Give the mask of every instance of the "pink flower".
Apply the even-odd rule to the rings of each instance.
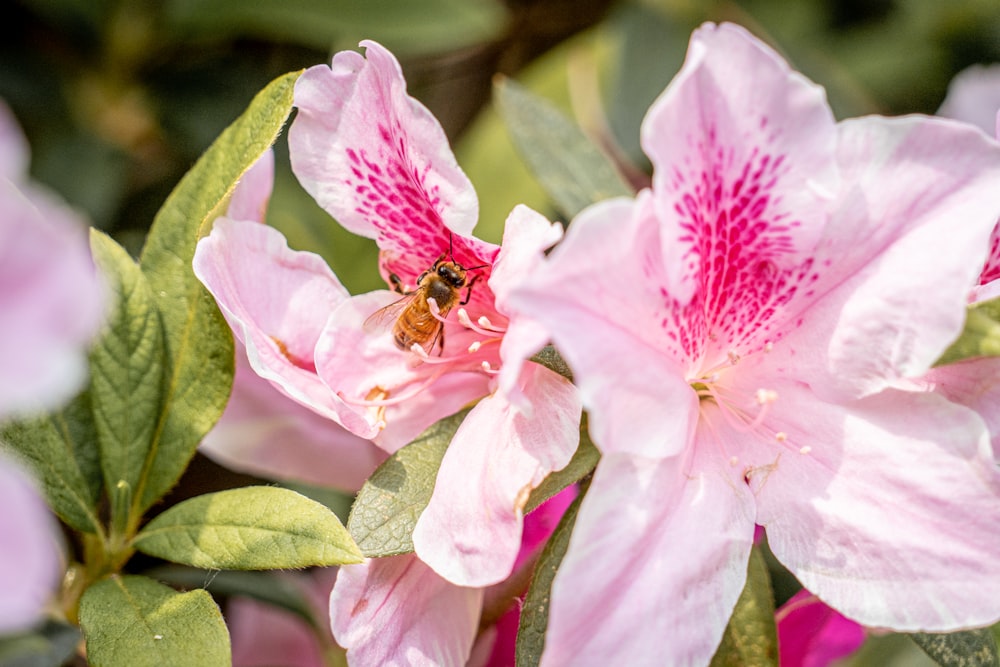
[[[364,564],[341,567],[330,600],[330,610],[333,633],[338,643],[347,649],[349,663],[359,665],[475,665],[479,667],[498,667],[505,664],[513,665],[513,642],[519,616],[519,599],[538,554],[577,492],[570,488],[551,499],[525,518],[525,528],[514,572],[507,581],[490,588],[457,586],[437,574],[414,554],[367,560]]]
[[[90,256],[86,224],[51,193],[27,180],[28,151],[26,142],[9,110],[0,103],[0,322],[0,418],[58,407],[78,391],[85,381],[87,372],[86,347],[101,323],[104,306],[104,290]]]
[[[56,537],[57,533],[56,524],[32,481],[20,467],[6,457],[0,457],[0,591],[0,635],[27,629],[41,619],[44,607],[55,591],[61,571],[61,550]]]
[[[779,650],[779,664],[783,667],[825,667],[835,661],[851,654],[861,646],[865,638],[865,631],[860,625],[847,619],[826,605],[803,588],[776,611],[776,616]]]
[[[220,420],[200,445],[200,451],[219,463],[234,470],[276,479],[291,479],[352,492],[357,491],[370,474],[385,459],[385,453],[370,442],[351,433],[338,424],[289,398],[280,391],[280,384],[270,382],[255,372],[243,343],[237,342],[236,367],[232,395]],[[259,224],[263,222],[272,188],[274,167],[273,152],[267,151],[244,176],[235,188],[226,213],[227,219]]]
[[[1000,478],[991,459],[986,429],[975,413],[933,394],[895,390],[895,383],[924,374],[962,329],[966,293],[977,277],[1000,206],[992,186],[1000,176],[1000,148],[976,131],[930,117],[866,118],[835,123],[821,89],[791,70],[779,56],[737,26],[708,24],[694,33],[683,69],[649,111],[642,128],[642,143],[654,166],[653,186],[633,200],[606,201],[583,212],[531,282],[511,294],[513,305],[545,326],[572,369],[589,414],[591,433],[603,454],[579,513],[568,552],[554,581],[544,664],[706,664],[714,652],[743,584],[755,523],[765,526],[773,553],[809,589],[847,617],[867,625],[906,630],[947,630],[989,624],[1000,618],[1000,607],[991,585],[1000,575]]]
[[[565,467],[577,445],[580,404],[575,388],[563,377],[524,359],[545,342],[543,331],[509,307],[506,299],[511,287],[542,262],[543,251],[561,237],[561,228],[523,205],[515,208],[508,219],[502,248],[469,236],[478,212],[475,191],[456,163],[441,127],[423,106],[407,95],[400,67],[388,50],[366,41],[367,59],[354,51],[337,53],[331,65],[309,68],[296,83],[295,102],[299,110],[288,135],[293,169],[305,188],[347,229],[375,239],[381,250],[380,268],[388,283],[414,291],[422,275],[441,259],[469,270],[458,297],[464,301],[442,317],[440,339],[404,351],[395,344],[391,321],[372,327],[372,315],[401,297],[387,290],[351,297],[318,256],[290,250],[278,231],[252,222],[218,219],[210,236],[200,242],[194,260],[195,272],[214,296],[247,352],[251,367],[289,397],[391,453],[412,440],[434,422],[479,399],[453,439],[441,467],[434,494],[413,535],[418,557],[453,584],[479,587],[505,580],[513,567],[521,537],[523,507],[529,493],[549,472]]]
[[[937,113],[941,116],[958,120],[975,125],[991,136],[995,134],[1000,135],[1000,63],[987,66],[977,65],[969,67],[958,74],[950,82],[947,95]]]

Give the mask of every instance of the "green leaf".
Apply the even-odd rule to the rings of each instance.
[[[987,356],[1000,356],[1000,298],[972,305],[968,308],[964,328],[958,339],[947,349],[935,365],[941,365],[956,362],[967,358]]]
[[[571,218],[588,205],[606,199],[619,196],[632,196],[632,192],[619,175],[610,160],[585,136],[581,130],[550,103],[509,79],[502,79],[495,84],[494,91],[498,109],[508,128],[515,146],[548,194],[566,217]]]
[[[289,611],[311,625],[316,626],[317,622],[310,604],[301,590],[290,583],[287,579],[269,571],[212,571],[177,565],[167,565],[144,572],[147,576],[178,587],[190,589],[202,588],[216,595],[233,596],[244,596]]]
[[[587,416],[584,412],[580,428],[580,442],[576,451],[567,466],[560,470],[552,473],[541,482],[531,493],[525,507],[525,513],[531,512],[544,502],[556,495],[568,486],[577,482],[594,470],[600,458],[600,454],[589,436]]]
[[[579,507],[586,491],[584,488],[567,509],[555,530],[542,550],[535,568],[531,583],[525,598],[521,613],[516,643],[516,667],[535,667],[539,664],[544,647],[548,618],[552,583],[569,544]]]
[[[50,507],[68,525],[83,532],[102,533],[101,523],[97,513],[97,504],[100,496],[101,474],[98,458],[97,435],[91,412],[90,393],[85,391],[60,411],[28,420],[9,422],[0,427],[0,448],[9,449],[30,466],[39,480]]]
[[[1000,661],[996,639],[989,628],[943,634],[915,633],[909,634],[916,644],[942,667],[1000,667]]]
[[[0,637],[0,665],[7,667],[57,667],[64,664],[74,653],[81,637],[79,629],[73,626],[48,620],[44,625],[30,632]]]
[[[163,381],[163,340],[159,314],[144,275],[125,250],[105,234],[91,229],[91,247],[95,263],[100,268],[115,299],[115,305],[110,313],[104,331],[90,353],[92,409],[99,439],[102,470],[110,500],[113,524],[124,530],[129,513],[133,490],[138,488],[148,465],[154,430],[160,415],[160,397]]]
[[[201,33],[217,38],[245,34],[281,41],[288,41],[326,51],[333,47],[354,48],[361,38],[376,39],[395,52],[438,53],[500,37],[506,25],[504,7],[495,0],[423,0],[418,3],[407,0],[260,0],[251,3],[240,0],[170,0],[166,6],[166,14],[173,28],[186,35]]]
[[[141,257],[140,266],[148,280],[162,318],[167,356],[163,409],[142,481],[135,491],[135,503],[140,511],[147,509],[176,483],[206,432],[216,423],[229,397],[234,369],[233,338],[213,299],[195,277],[191,265],[197,240],[207,233],[239,179],[274,142],[291,111],[293,87],[300,72],[292,72],[276,79],[256,96],[246,111],[227,128],[179,183],[156,216]]]
[[[765,558],[756,546],[751,552],[748,567],[747,581],[723,636],[722,641],[711,663],[711,667],[778,667],[778,657],[774,599]]]
[[[133,544],[139,551],[168,560],[207,569],[232,569],[243,570],[295,568],[336,565],[361,562],[361,553],[335,514],[321,504],[287,489],[257,486],[240,488],[198,496],[171,507],[151,521],[136,537]]]
[[[191,667],[229,667],[231,661],[229,636],[220,610],[210,595],[203,589],[180,593],[144,576],[112,576],[88,588],[83,595],[80,604],[80,621],[86,640],[88,662],[95,667]]]
[[[551,345],[547,345],[528,360],[535,362],[564,377],[572,382],[573,378],[572,371],[555,348]]]
[[[349,531],[366,557],[380,557],[413,552],[412,533],[416,523],[431,497],[440,465],[448,445],[469,411],[464,410],[434,424],[416,439],[395,453],[379,466],[361,489],[353,506],[347,525]]]

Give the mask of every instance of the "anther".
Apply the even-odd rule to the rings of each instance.
[[[469,345],[468,350],[469,353],[474,353],[478,351],[481,346],[481,341],[474,341]]]
[[[799,449],[799,453],[803,455],[806,455],[810,453],[812,449],[810,446],[804,446]]]
[[[761,406],[772,404],[777,400],[778,396],[777,392],[773,390],[763,389],[758,389],[755,395],[756,402]]]
[[[734,467],[738,465],[740,459],[736,456],[732,456],[729,460],[729,464]]]
[[[730,364],[734,366],[738,364],[740,360],[740,356],[734,351],[730,350],[727,354]]]
[[[786,441],[788,436],[785,432],[777,432],[775,435],[775,439],[779,442],[784,442]]]
[[[763,350],[767,353],[771,352],[773,349],[773,343],[769,341],[765,343]]]

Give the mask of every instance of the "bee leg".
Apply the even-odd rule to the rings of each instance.
[[[472,279],[467,286],[467,289],[465,299],[460,302],[459,305],[464,305],[468,304],[471,298],[471,294],[472,288],[475,283],[479,277],[479,273],[472,278]]]
[[[445,340],[445,335],[444,326],[442,325],[438,330],[436,337],[436,341],[438,348],[438,355],[439,357],[443,355],[443,352]]]
[[[408,294],[403,290],[403,286],[401,278],[395,273],[391,273],[389,276],[389,280],[392,285],[394,291],[400,294]]]

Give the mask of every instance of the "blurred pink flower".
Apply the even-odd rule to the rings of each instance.
[[[986,255],[986,242],[1000,209],[993,185],[1000,179],[1000,147],[975,130],[941,119],[868,117],[835,123],[822,90],[791,69],[777,54],[737,26],[707,24],[693,34],[685,65],[648,113],[642,128],[642,143],[654,166],[653,185],[636,199],[603,202],[582,212],[533,280],[510,296],[514,306],[546,327],[571,368],[590,415],[590,430],[603,455],[578,515],[568,552],[554,581],[543,664],[708,664],[744,583],[755,522],[765,527],[774,555],[808,588],[846,616],[870,626],[944,631],[996,622],[1000,604],[987,582],[1000,580],[1000,481],[982,422],[973,412],[931,393],[896,390],[897,383],[924,374],[963,328],[965,298]]]
[[[845,618],[803,588],[776,611],[776,617],[779,651],[779,664],[783,667],[824,667],[856,651],[864,642],[865,632],[861,625]]]
[[[565,467],[577,445],[581,405],[570,381],[525,359],[545,343],[544,331],[509,307],[507,292],[542,261],[544,250],[561,238],[561,228],[525,206],[515,207],[507,221],[502,247],[471,237],[479,206],[474,191],[452,155],[442,128],[421,104],[406,94],[402,72],[393,55],[374,42],[364,42],[366,57],[351,51],[336,54],[331,65],[309,68],[296,83],[295,101],[298,111],[288,136],[293,169],[306,190],[347,229],[375,239],[380,249],[380,268],[387,282],[411,290],[439,258],[470,268],[461,296],[468,301],[446,317],[440,347],[398,349],[389,326],[373,329],[368,318],[401,297],[389,289],[351,297],[319,256],[291,250],[277,230],[251,222],[222,218],[199,244],[194,261],[195,272],[213,295],[247,352],[251,368],[291,398],[392,454],[435,422],[478,400],[451,442],[440,469],[433,495],[412,536],[419,559],[453,584],[479,587],[503,581],[510,574],[521,540],[523,506],[529,491],[552,471]]]
[[[946,97],[937,113],[941,116],[958,120],[975,125],[991,136],[996,135],[1000,136],[1000,63],[989,65],[974,65],[965,69],[954,77],[950,83]]]
[[[45,606],[55,591],[61,572],[61,549],[56,537],[57,529],[54,519],[27,473],[7,457],[0,456],[0,591],[0,635],[27,629],[40,620]]]
[[[306,573],[290,572],[280,573],[285,585],[299,590],[307,600],[324,637],[322,642],[316,631],[308,625],[305,620],[289,611],[246,597],[233,597],[226,606],[226,617],[231,637],[233,667],[328,667],[323,653],[333,647],[333,639],[324,623],[326,603],[336,575],[336,568],[320,568]]]
[[[65,402],[81,388],[87,376],[87,345],[100,326],[104,310],[105,292],[91,259],[86,225],[82,219],[60,202],[55,195],[27,179],[28,151],[27,143],[8,108],[0,102],[0,323],[0,419],[13,415],[55,408]]]
[[[412,553],[385,558],[371,559],[362,564],[342,567],[330,599],[330,612],[334,636],[348,651],[348,662],[353,665],[468,665],[476,667],[497,667],[514,664],[513,653],[519,615],[520,601],[538,553],[577,492],[570,487],[525,516],[523,538],[512,573],[508,580],[490,588],[457,586],[437,574]]]

